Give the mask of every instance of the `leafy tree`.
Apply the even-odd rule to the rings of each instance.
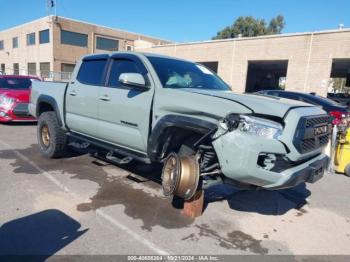
[[[238,17],[232,25],[226,27],[222,30],[217,33],[217,35],[212,39],[220,39],[235,38],[239,36],[246,37],[250,37],[263,35],[280,34],[285,26],[284,16],[279,15],[274,18],[270,20],[269,24],[267,25],[265,20],[252,17],[253,16],[244,16]]]

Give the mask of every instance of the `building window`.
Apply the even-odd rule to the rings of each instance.
[[[1,74],[5,74],[5,64],[1,64],[0,70]]]
[[[69,31],[61,30],[61,44],[73,45],[74,46],[87,47],[88,45],[88,35],[74,32]]]
[[[36,75],[36,63],[28,63],[27,72],[28,70],[28,75]]]
[[[75,64],[71,64],[63,63],[61,65],[61,78],[62,80],[66,80],[70,79],[70,78],[75,66]]]
[[[103,50],[112,51],[116,51],[118,50],[119,42],[120,41],[112,39],[100,37],[96,37],[96,49]]]
[[[40,65],[40,76],[44,78],[49,78],[50,76],[50,63],[48,62],[41,62]]]
[[[127,45],[126,48],[127,51],[133,51],[133,46],[129,45]]]
[[[13,37],[12,40],[12,44],[13,48],[18,48],[18,37]]]
[[[1,40],[0,43],[0,50],[3,50],[4,48],[4,40]]]
[[[72,64],[62,63],[61,66],[61,71],[64,72],[72,73],[74,69],[75,65],[76,64]]]
[[[14,63],[13,66],[13,74],[15,75],[19,75],[19,64],[18,63]]]
[[[29,33],[31,34],[27,34],[27,44],[28,46],[33,45],[35,45],[35,33]]]
[[[49,29],[41,31],[39,33],[39,43],[42,44],[48,43],[50,42]]]

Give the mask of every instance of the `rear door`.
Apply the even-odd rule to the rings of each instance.
[[[151,110],[154,91],[154,87],[150,80],[148,72],[146,68],[137,56],[128,54],[117,54],[112,57],[107,81],[105,87],[101,88],[100,92],[99,109],[99,134],[100,138],[110,143],[129,148],[142,153],[147,152],[147,143],[149,130]],[[127,86],[119,83],[119,76],[123,73],[138,73],[142,74],[149,86],[149,90],[142,90],[136,87]]]
[[[98,115],[99,97],[99,93],[104,83],[106,70],[107,67],[108,55],[101,56],[97,55],[98,56],[89,57],[83,60],[75,81],[72,81],[68,86],[66,97],[66,121],[67,125],[72,131],[93,137],[97,137]]]

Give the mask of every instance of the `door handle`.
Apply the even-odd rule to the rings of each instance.
[[[100,97],[100,100],[105,101],[110,101],[111,100],[109,96],[108,95],[104,95]]]
[[[78,95],[77,94],[75,90],[71,90],[73,91],[69,92],[69,95],[74,96]]]

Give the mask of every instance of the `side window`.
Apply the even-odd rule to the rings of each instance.
[[[77,78],[78,81],[84,84],[91,85],[103,85],[104,75],[105,70],[107,62],[107,60],[103,59],[99,60],[91,60],[83,61],[79,70],[79,72]]]
[[[111,68],[109,76],[108,85],[110,87],[120,87],[121,85],[119,82],[119,78],[122,73],[138,73],[142,74],[142,72],[138,67],[136,63],[130,60],[124,59],[120,59],[118,60],[114,60]]]

